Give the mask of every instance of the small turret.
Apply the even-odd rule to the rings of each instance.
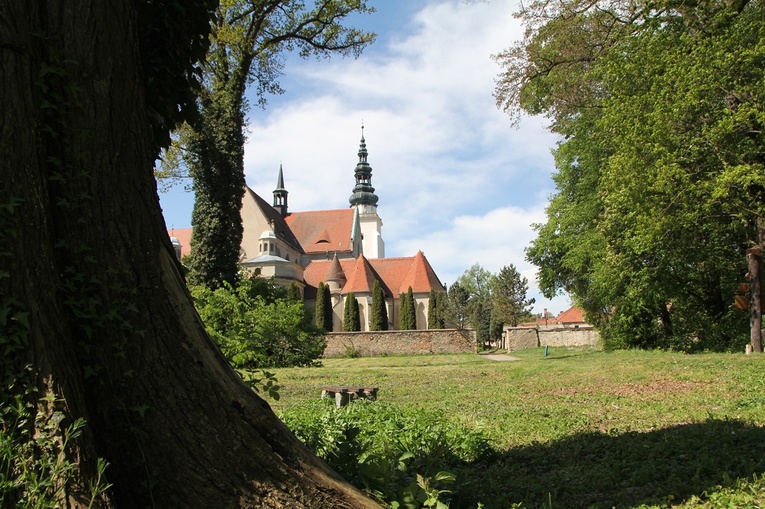
[[[273,193],[274,198],[273,201],[273,208],[284,218],[288,213],[288,191],[285,189],[284,182],[282,165],[280,164],[277,186]]]

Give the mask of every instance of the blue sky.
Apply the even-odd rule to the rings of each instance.
[[[491,57],[522,37],[522,28],[512,14],[516,7],[515,1],[414,0],[369,0],[378,12],[353,19],[353,24],[378,33],[377,41],[357,59],[339,58],[317,61],[288,57],[281,82],[285,94],[269,97],[265,110],[255,107],[250,111],[244,169],[249,187],[270,202],[281,163],[291,211],[346,208],[353,185],[362,121],[372,169],[387,256],[411,256],[422,250],[443,282],[448,286],[476,262],[495,274],[504,265],[514,264],[529,281],[529,295],[537,300],[534,310],[558,313],[571,306],[565,295],[549,301],[540,295],[536,283],[536,268],[525,261],[524,250],[535,237],[531,224],[545,221],[544,209],[554,189],[552,149],[557,139],[547,131],[544,118],[524,118],[517,129],[496,106],[493,96],[494,81],[500,69]],[[189,228],[193,196],[179,186],[159,195],[168,228]]]

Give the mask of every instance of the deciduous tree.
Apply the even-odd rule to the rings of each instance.
[[[191,258],[189,279],[193,283],[215,288],[225,281],[234,285],[237,276],[242,232],[240,209],[245,185],[243,160],[245,136],[245,123],[249,106],[244,94],[253,84],[261,105],[265,105],[266,94],[281,92],[278,82],[285,52],[295,50],[303,57],[315,56],[323,59],[333,54],[358,56],[363,48],[373,40],[373,35],[341,24],[350,14],[371,12],[362,0],[320,0],[311,5],[299,0],[221,0],[217,10],[210,38],[211,43],[203,68],[204,78],[198,101],[199,114],[178,132],[176,148],[168,155],[180,155],[192,178],[195,200],[192,218]],[[178,160],[169,156],[170,167],[177,166]]]
[[[41,436],[34,423],[51,424],[44,430],[58,446],[53,459],[67,457],[77,474],[55,488],[60,507],[371,507],[375,505],[312,455],[277,418],[265,402],[244,385],[206,333],[195,312],[162,220],[152,168],[159,149],[188,104],[195,62],[203,53],[212,6],[208,1],[74,0],[59,2],[12,0],[0,3],[0,325],[0,358],[3,365],[1,430],[21,442]],[[97,457],[110,463],[104,475],[112,487],[91,502],[87,485],[98,482]],[[82,418],[88,423],[81,434],[64,445],[58,440],[64,427]],[[16,485],[4,500],[13,506],[29,486]],[[20,410],[26,419],[8,422]]]
[[[602,337],[613,346],[731,349],[743,348],[746,315],[731,308],[736,284],[745,272],[745,249],[764,243],[758,226],[764,214],[765,173],[763,166],[763,67],[754,63],[764,58],[759,36],[765,13],[761,1],[719,2],[677,5],[671,2],[550,2],[545,0],[532,3],[521,14],[529,28],[526,39],[497,58],[505,68],[496,92],[499,104],[516,112],[546,113],[552,120],[552,129],[564,137],[556,152],[558,190],[547,209],[548,222],[537,226],[538,237],[527,252],[530,261],[540,266],[540,284],[548,297],[560,290],[567,290],[601,329]]]

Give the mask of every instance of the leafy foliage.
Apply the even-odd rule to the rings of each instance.
[[[393,507],[407,508],[436,507],[438,502],[445,504],[463,488],[452,472],[459,472],[469,464],[490,456],[492,452],[487,440],[479,433],[449,421],[443,413],[411,409],[381,402],[367,402],[362,400],[338,409],[324,401],[303,404],[283,412],[280,416],[301,441],[351,482]]]
[[[349,332],[360,331],[361,329],[359,304],[353,292],[349,292],[346,296],[344,304],[344,310],[343,331]]]
[[[370,325],[370,331],[379,331],[388,330],[388,320],[387,309],[384,291],[378,280],[375,280],[372,292],[372,305]]]
[[[287,290],[287,295],[286,297],[288,302],[300,302],[303,300],[302,293],[298,284],[294,281],[292,281],[289,286]]]
[[[543,0],[534,2],[520,14],[529,28],[526,39],[497,57],[505,69],[497,89],[497,102],[515,112],[546,113],[552,120],[552,129],[564,138],[555,152],[557,191],[547,209],[547,222],[536,226],[538,236],[527,251],[528,259],[540,267],[540,285],[548,298],[561,290],[568,291],[602,332],[606,345],[718,350],[743,348],[748,315],[732,308],[735,284],[744,278],[746,248],[763,243],[765,169],[762,157],[764,116],[762,107],[765,52],[761,35],[765,12],[761,1],[719,2],[678,6],[670,2],[550,2]]]
[[[144,0],[135,3],[139,18],[136,24],[140,32],[139,43],[141,58],[147,77],[145,81],[147,106],[155,150],[159,150],[171,144],[170,133],[180,123],[192,120],[197,113],[196,98],[201,86],[202,71],[199,64],[209,48],[210,40],[207,36],[211,28],[211,14],[217,4],[216,0],[190,0],[183,2],[160,2]]]
[[[252,370],[266,367],[311,366],[316,364],[325,347],[324,333],[311,324],[311,319],[302,302],[288,302],[284,289],[275,286],[272,281],[256,276],[243,276],[236,288],[225,283],[220,289],[212,290],[204,286],[191,287],[191,292],[197,305],[197,309],[210,335],[233,366],[240,370]]]

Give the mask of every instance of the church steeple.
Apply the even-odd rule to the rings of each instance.
[[[370,208],[377,206],[378,196],[374,193],[375,189],[371,184],[371,177],[372,169],[367,161],[368,153],[363,132],[364,128],[362,124],[362,133],[358,155],[359,159],[354,172],[356,183],[353,189],[353,193],[349,200],[352,207],[357,206],[370,206]]]
[[[284,182],[282,165],[280,163],[277,186],[273,193],[273,207],[283,217],[288,214],[288,191],[285,189]]]
[[[358,215],[358,222],[361,233],[361,249],[363,256],[369,259],[385,257],[384,250],[384,242],[381,235],[382,221],[379,216],[377,210],[378,196],[374,193],[375,189],[371,184],[371,177],[372,169],[367,160],[368,155],[362,123],[362,133],[358,155],[359,159],[354,172],[356,181],[350,200],[351,207],[353,207]]]

